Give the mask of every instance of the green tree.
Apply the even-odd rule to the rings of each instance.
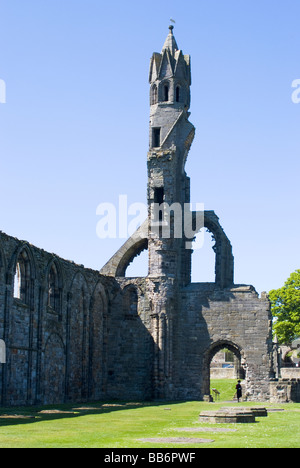
[[[300,270],[293,272],[285,283],[283,287],[276,290],[272,290],[269,292],[269,296],[271,303],[271,310],[274,318],[273,331],[277,336],[280,344],[290,344],[296,337],[300,336]]]

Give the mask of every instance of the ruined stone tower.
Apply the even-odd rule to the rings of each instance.
[[[114,398],[140,400],[158,398],[177,400],[200,400],[208,397],[210,390],[210,364],[215,354],[225,347],[233,352],[239,365],[239,375],[245,379],[245,394],[252,400],[268,399],[270,378],[274,376],[270,305],[266,294],[259,298],[253,286],[234,284],[234,264],[231,245],[214,211],[190,211],[190,181],[185,171],[185,164],[195,133],[194,127],[189,121],[191,74],[190,57],[179,50],[171,26],[161,53],[153,53],[150,64],[150,110],[149,149],[147,157],[148,182],[147,187],[148,217],[138,230],[133,234],[99,272],[88,269],[0,232],[0,339],[7,361],[0,365],[0,404],[11,405],[81,401]],[[202,227],[213,234],[215,259],[215,281],[210,283],[191,283],[192,239]],[[126,269],[133,259],[148,248],[148,276],[133,278],[126,277]]]
[[[193,125],[189,122],[190,92],[191,78],[190,57],[180,51],[173,35],[173,26],[169,26],[170,31],[160,53],[154,53],[150,63],[149,81],[150,85],[150,112],[149,149],[147,161],[148,173],[148,235],[149,269],[148,293],[152,315],[152,332],[156,347],[154,369],[155,395],[160,398],[168,395],[168,382],[172,373],[172,367],[166,354],[171,340],[173,324],[178,312],[178,301],[177,294],[179,285],[186,284],[190,281],[190,259],[191,251],[185,248],[184,225],[184,206],[189,205],[189,180],[184,169],[188,153],[194,137],[195,130]]]
[[[195,130],[193,125],[189,122],[190,90],[191,80],[190,57],[179,50],[173,34],[173,26],[170,26],[170,32],[165,42],[161,53],[154,53],[151,60],[149,77],[150,87],[150,147],[148,155],[148,195],[149,217],[149,276],[169,277],[185,283],[189,281],[185,266],[190,263],[186,254],[183,223],[184,205],[189,203],[189,180],[184,169],[188,153],[194,137]],[[159,214],[153,212],[160,204],[164,204],[164,210]]]
[[[189,55],[184,55],[178,46],[171,25],[161,53],[153,53],[150,63],[149,81],[150,85],[150,109],[149,150],[147,159],[148,177],[147,197],[148,201],[148,219],[101,270],[102,274],[115,276],[123,284],[140,284],[142,279],[122,279],[130,262],[144,249],[148,248],[149,267],[147,276],[143,281],[148,310],[147,315],[147,327],[153,340],[152,395],[159,398],[202,398],[209,393],[209,365],[215,353],[225,347],[232,351],[240,364],[240,374],[246,376],[248,393],[257,398],[260,393],[268,392],[268,380],[272,373],[272,354],[271,319],[267,297],[260,299],[252,286],[234,285],[234,262],[231,245],[214,211],[190,212],[190,180],[185,171],[185,164],[196,130],[189,120],[191,73],[191,63]],[[192,238],[203,227],[211,232],[215,241],[215,283],[191,283]]]

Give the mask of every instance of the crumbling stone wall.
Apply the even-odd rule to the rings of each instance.
[[[70,400],[77,401],[88,399],[99,399],[105,395],[107,377],[103,363],[110,352],[108,344],[108,332],[112,318],[110,317],[111,305],[120,288],[113,279],[102,277],[99,273],[59,258],[31,245],[0,233],[0,337],[6,344],[6,364],[0,364],[0,401],[2,405],[20,405],[40,402],[47,403],[59,403]],[[54,262],[59,276],[57,295],[60,297],[55,310],[49,303],[49,271]],[[14,291],[17,265],[20,258],[27,262],[19,292]]]
[[[151,101],[148,164],[148,219],[99,272],[87,269],[4,234],[0,232],[0,339],[6,343],[6,364],[0,364],[0,405],[18,405],[38,403],[57,403],[111,398],[132,399],[166,398],[173,399],[204,399],[209,395],[210,363],[215,353],[225,346],[235,354],[245,378],[247,397],[264,400],[269,397],[269,379],[274,376],[270,307],[266,296],[259,298],[253,287],[234,285],[234,262],[231,245],[213,211],[202,211],[205,227],[213,234],[215,241],[214,250],[216,255],[214,283],[191,284],[192,234],[176,235],[176,229],[183,224],[182,217],[179,223],[171,209],[175,204],[183,214],[183,207],[190,202],[190,181],[185,172],[185,164],[196,130],[189,120],[191,69],[190,57],[182,53],[175,40],[172,26],[161,53],[153,53],[149,76]],[[126,268],[136,255],[147,248],[149,254],[147,278],[125,278]],[[156,203],[165,205],[163,217],[158,220],[158,230],[152,223]],[[161,232],[167,225],[171,233],[165,237]],[[194,220],[198,212],[188,212]]]
[[[34,246],[0,232],[0,337],[6,344],[6,364],[0,364],[0,405],[29,405],[38,403],[51,404],[112,398],[135,399],[148,399],[152,397],[152,357],[154,346],[150,328],[149,302],[146,294],[145,279],[126,279],[119,281],[111,277],[105,277],[98,272],[58,257]],[[16,297],[15,285],[17,265],[20,258],[25,258],[27,262],[19,294],[20,298]],[[53,280],[53,271],[58,275]]]
[[[245,378],[246,396],[252,400],[261,400],[268,399],[269,393],[269,379],[274,376],[272,362],[272,349],[271,320],[269,301],[266,296],[259,298],[253,287],[235,285],[230,288],[220,289],[212,284],[200,284],[195,283],[181,291],[181,313],[178,319],[178,334],[177,343],[182,348],[178,351],[179,359],[179,368],[185,371],[181,373],[176,371],[180,378],[180,384],[178,388],[179,396],[194,400],[210,394],[210,364],[213,357],[220,349],[227,348],[232,351],[241,363],[241,377]]]
[[[296,403],[300,403],[300,379],[272,379],[270,382],[270,401],[276,403],[289,403],[291,402]]]
[[[165,277],[145,278],[105,277],[98,272],[62,259],[26,243],[0,233],[0,337],[6,344],[7,364],[0,364],[0,392],[2,405],[18,405],[40,403],[54,404],[69,401],[81,401],[110,398],[131,399],[169,398],[174,399],[203,399],[209,392],[209,365],[214,354],[224,346],[232,350],[240,360],[245,371],[247,395],[251,399],[267,399],[269,395],[269,380],[273,375],[269,301],[266,296],[259,298],[253,287],[247,286],[234,286],[222,289],[215,283],[191,284],[180,288],[175,279]],[[25,250],[29,263],[27,283],[29,290],[25,302],[14,296],[14,280],[18,258]],[[49,273],[54,262],[58,277],[56,295],[60,300],[50,302]]]
[[[269,394],[269,378],[274,377],[270,306],[265,294],[260,300],[253,286],[234,286],[234,260],[231,244],[220,224],[217,215],[212,211],[190,211],[190,180],[185,171],[185,165],[196,130],[189,120],[191,73],[191,64],[189,56],[182,53],[175,40],[172,27],[160,53],[154,53],[151,59],[149,76],[150,92],[150,110],[149,149],[147,157],[148,181],[147,195],[148,201],[148,219],[119,250],[100,271],[104,274],[114,276],[121,285],[124,280],[126,269],[130,261],[144,249],[148,248],[148,275],[144,283],[145,297],[147,301],[147,314],[141,316],[144,326],[153,340],[152,363],[152,395],[156,398],[185,399],[202,399],[209,394],[210,372],[210,362],[214,354],[225,346],[233,351],[240,365],[239,371],[246,380],[246,393],[252,399],[267,399]],[[191,284],[192,237],[204,227],[211,232],[215,241],[215,283]],[[182,213],[189,214],[188,218],[193,221],[190,230],[182,229],[186,221]],[[195,221],[200,213],[204,220],[200,227]],[[161,214],[156,213],[157,205],[161,206]]]

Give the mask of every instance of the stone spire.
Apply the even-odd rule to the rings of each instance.
[[[174,26],[170,25],[169,28],[170,31],[166,39],[161,52],[163,55],[164,50],[168,49],[174,58],[175,52],[179,50],[174,36],[173,33]]]

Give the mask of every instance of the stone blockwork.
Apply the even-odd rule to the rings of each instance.
[[[290,402],[299,403],[300,401],[300,379],[290,378],[292,379],[272,379],[270,383],[270,401],[277,403],[292,403]]]
[[[239,375],[245,379],[245,392],[247,397],[255,400],[266,399],[269,395],[269,378],[274,377],[270,306],[266,295],[260,298],[252,286],[234,285],[234,261],[231,244],[220,224],[217,215],[212,211],[190,212],[190,180],[185,173],[185,163],[196,131],[189,121],[190,90],[191,80],[190,58],[180,51],[173,35],[173,26],[170,31],[160,54],[154,52],[150,64],[150,133],[149,138],[150,146],[147,159],[148,173],[148,231],[145,223],[121,248],[101,271],[116,277],[120,281],[119,274],[125,275],[128,260],[132,261],[134,249],[138,255],[141,247],[148,248],[149,260],[149,274],[145,281],[145,289],[149,304],[150,322],[147,328],[151,333],[154,345],[153,366],[153,396],[157,398],[182,399],[209,399],[210,387],[210,363],[216,353],[225,347],[233,352],[239,365]],[[191,284],[192,237],[202,228],[206,228],[211,232],[215,241],[215,283]],[[180,214],[185,213],[192,223],[189,227],[193,234],[189,236],[184,216],[180,218]],[[202,215],[202,224],[196,225],[196,217]],[[161,214],[154,211],[160,205]]]
[[[248,398],[265,400],[268,396],[268,380],[271,375],[271,348],[269,304],[266,297],[259,299],[254,289],[247,286],[235,286],[222,290],[215,284],[194,284],[176,289],[176,281],[171,278],[141,278],[109,277],[62,259],[1,232],[0,237],[0,337],[6,343],[6,364],[0,364],[0,392],[2,405],[16,405],[42,403],[54,404],[69,401],[83,401],[108,398],[133,399],[167,398],[174,399],[203,399],[209,392],[209,367],[212,356],[225,346],[236,355],[245,374]],[[22,266],[21,295],[16,283],[18,264]]]
[[[0,404],[5,405],[19,405],[41,403],[46,404],[120,397],[136,399],[150,398],[152,394],[151,383],[151,355],[153,347],[152,339],[146,327],[148,314],[143,281],[133,283],[131,289],[109,277],[105,277],[94,271],[65,260],[0,232],[0,337],[6,344],[6,364],[0,364]],[[18,264],[21,270],[20,286],[17,284]],[[132,297],[136,298],[133,307]]]
[[[148,177],[148,219],[99,272],[87,269],[4,234],[0,233],[0,338],[6,345],[6,364],[0,364],[0,400],[2,405],[16,405],[40,403],[55,403],[113,398],[142,400],[154,398],[210,400],[210,363],[216,353],[225,348],[233,352],[238,363],[238,375],[245,379],[243,395],[252,400],[264,400],[269,398],[269,379],[275,376],[274,371],[270,307],[268,299],[264,294],[260,299],[253,286],[234,285],[234,262],[231,245],[214,211],[190,211],[190,180],[185,171],[185,164],[196,130],[189,120],[191,74],[190,57],[179,50],[171,29],[161,52],[153,54],[150,67],[150,145],[147,159]],[[192,239],[202,227],[211,232],[215,241],[215,283],[191,284]],[[149,249],[148,276],[144,278],[125,278],[126,267],[143,249]],[[178,218],[178,214],[186,213],[191,223],[186,230],[185,217]],[[203,223],[192,229],[200,213]],[[161,206],[161,212],[155,212],[155,205]],[[1,356],[5,355],[2,345]]]
[[[195,398],[201,390],[205,394],[209,394],[210,372],[210,364],[213,357],[220,350],[226,348],[233,352],[240,364],[240,377],[245,379],[246,390],[244,395],[253,400],[262,400],[269,397],[269,378],[273,376],[272,367],[272,351],[271,318],[268,298],[264,297],[260,299],[252,286],[235,285],[230,288],[220,289],[215,285],[209,284],[192,284],[181,291],[181,311],[178,327],[182,336],[188,335],[188,339],[182,340],[182,348],[179,353],[181,357],[181,364],[178,369],[185,368],[185,380],[182,380],[182,392],[190,398]]]

